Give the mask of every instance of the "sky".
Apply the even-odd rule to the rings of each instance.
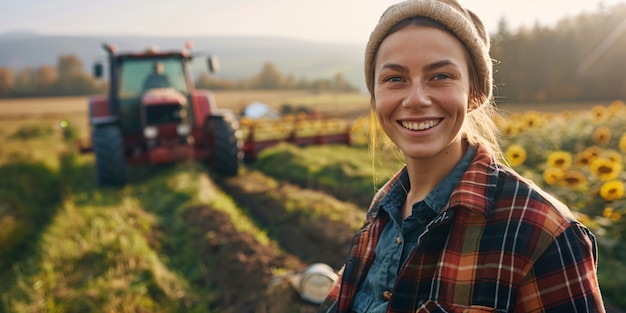
[[[399,0],[168,0],[109,0],[105,1],[87,0],[0,0],[0,33],[24,31],[55,35],[116,35],[193,36],[262,36],[281,37],[324,42],[362,43],[366,41],[384,9]],[[564,17],[572,17],[584,12],[597,12],[600,5],[612,6],[625,0],[460,0],[461,4],[478,14],[490,32],[494,32],[500,20],[504,17],[513,31],[521,26],[531,27],[536,23],[546,26],[551,26]]]

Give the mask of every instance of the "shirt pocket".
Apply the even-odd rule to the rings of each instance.
[[[487,306],[477,305],[462,305],[443,303],[431,300],[423,303],[415,312],[418,313],[485,313],[489,312],[502,313],[508,312],[506,310],[493,308]]]

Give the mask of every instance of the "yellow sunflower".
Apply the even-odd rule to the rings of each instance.
[[[620,150],[624,153],[626,153],[626,131],[625,134],[624,132],[620,138],[619,145]]]
[[[564,171],[558,168],[550,167],[546,169],[545,169],[543,173],[543,178],[545,182],[549,185],[555,185],[561,181],[564,176]]]
[[[587,185],[587,181],[585,175],[578,171],[569,170],[564,172],[561,180],[561,184],[565,187],[572,189],[581,191],[586,190]]]
[[[618,113],[623,110],[626,106],[623,101],[617,100],[615,100],[609,105],[608,110],[611,115]]]
[[[623,163],[623,159],[621,154],[620,153],[616,151],[611,149],[608,149],[604,151],[604,153],[605,157],[615,163]]]
[[[616,222],[620,220],[622,215],[620,211],[615,210],[611,207],[607,207],[603,210],[603,214],[602,215],[606,218]]]
[[[607,158],[601,157],[596,159],[590,164],[590,168],[593,173],[603,181],[608,181],[616,178],[622,170],[623,167],[621,163],[616,163]]]
[[[527,155],[526,151],[523,147],[519,145],[513,144],[507,148],[506,153],[505,151],[506,158],[510,165],[514,167],[522,164],[526,161]]]
[[[554,151],[548,156],[547,163],[550,167],[554,168],[563,169],[567,169],[571,166],[572,162],[572,158],[571,154],[566,151]]]
[[[593,139],[596,144],[603,145],[607,144],[610,141],[611,137],[611,132],[609,128],[605,126],[601,126],[596,129],[593,133]]]
[[[597,121],[600,121],[607,117],[608,113],[605,107],[601,105],[596,105],[592,107],[591,112],[593,119]]]
[[[602,151],[601,147],[595,146],[592,146],[576,154],[576,164],[580,166],[588,166],[599,156]]]
[[[542,119],[539,113],[534,111],[529,111],[523,116],[522,121],[522,125],[526,127],[523,128],[533,128],[538,126],[542,124]]]
[[[613,201],[622,198],[624,194],[625,189],[624,184],[621,180],[613,180],[606,182],[602,185],[600,189],[600,193],[601,197],[607,201]]]
[[[582,151],[576,154],[576,162],[575,160],[576,165],[584,167],[589,166],[589,164],[593,161],[591,156],[587,153],[584,152],[586,151]]]
[[[507,136],[511,136],[511,137],[519,135],[521,131],[517,124],[512,122],[513,121],[509,121],[509,122],[502,125],[500,130],[503,135]]]

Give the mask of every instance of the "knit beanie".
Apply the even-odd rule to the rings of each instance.
[[[377,25],[371,34],[365,53],[365,70],[366,82],[370,95],[374,94],[373,86],[374,64],[378,49],[390,30],[397,24],[407,19],[417,17],[426,17],[434,20],[442,24],[461,41],[468,51],[477,72],[479,81],[475,94],[481,104],[491,99],[492,93],[492,62],[489,54],[490,44],[490,39],[480,19],[472,12],[464,8],[455,0],[407,0],[391,6],[383,13]]]

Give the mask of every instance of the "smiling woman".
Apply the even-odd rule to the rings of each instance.
[[[385,133],[403,154],[405,165],[377,193],[370,204],[365,223],[354,238],[346,264],[340,271],[340,277],[318,312],[376,313],[396,312],[604,312],[604,306],[597,279],[597,248],[595,236],[577,220],[567,207],[502,162],[503,154],[499,147],[492,93],[492,61],[489,55],[490,37],[478,16],[454,0],[407,0],[391,6],[385,11],[370,36],[365,53],[365,79],[371,98],[371,109]],[[522,151],[508,154],[521,157]]]

